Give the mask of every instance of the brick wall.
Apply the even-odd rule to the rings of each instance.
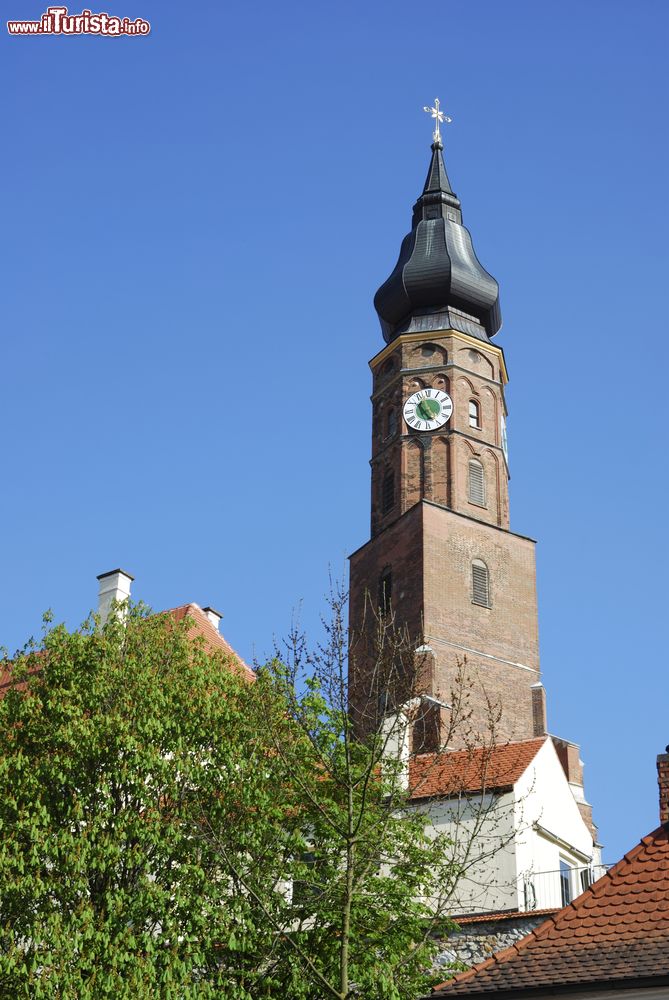
[[[382,353],[371,362],[374,376],[372,432],[371,522],[373,536],[381,531],[422,499],[432,500],[501,527],[509,528],[508,474],[502,453],[500,421],[505,410],[499,353],[496,348],[470,345],[455,333],[444,331],[421,343],[399,338],[393,351]],[[443,429],[430,433],[416,433],[407,427],[401,414],[405,399],[426,386],[450,393],[454,406],[453,415]],[[481,462],[485,470],[486,505],[470,504],[468,493],[468,469],[471,458]],[[395,502],[390,510],[383,509],[383,480],[391,473],[395,480]],[[469,402],[472,398],[479,404],[481,427],[471,427],[469,420]]]
[[[501,703],[502,714],[497,735],[499,739],[528,739],[536,734],[532,687],[539,679],[537,616],[533,541],[464,517],[445,508],[421,502],[351,557],[350,607],[352,631],[362,628],[365,592],[376,600],[380,575],[389,567],[393,577],[393,607],[399,627],[405,626],[417,644],[424,639],[435,651],[430,694],[450,704],[458,667],[465,661],[470,681],[471,727],[488,738],[490,703]],[[490,573],[491,608],[472,604],[471,562],[477,558],[485,561]],[[350,687],[362,694],[365,675],[370,676],[372,667],[360,658],[353,668]]]
[[[664,754],[658,755],[657,760],[658,781],[659,789],[659,801],[660,823],[669,823],[669,746],[667,746]]]
[[[459,666],[466,662],[473,727],[486,739],[489,731],[491,707],[497,704],[501,709],[497,739],[525,739],[534,737],[532,687],[539,679],[539,660],[534,555],[534,542],[426,503],[423,510],[424,536],[424,620],[426,641],[435,649],[437,689],[434,694],[448,703]],[[474,559],[483,561],[488,568],[490,587],[491,607],[482,607],[472,602],[472,563]]]
[[[380,578],[385,569],[392,573],[392,604],[398,626],[405,627],[418,644],[425,640],[434,650],[434,665],[428,693],[450,704],[457,675],[465,660],[469,679],[470,726],[488,741],[491,713],[502,707],[497,739],[526,739],[546,730],[542,707],[531,686],[539,681],[539,667],[534,542],[509,531],[508,473],[501,448],[501,420],[505,411],[501,352],[496,347],[470,340],[452,331],[435,331],[421,339],[401,337],[372,360],[373,383],[371,540],[351,557],[350,622],[353,633],[363,628],[366,601],[376,608]],[[448,391],[455,405],[450,421],[434,433],[416,433],[407,427],[401,414],[404,401],[414,392],[427,386]],[[374,677],[374,664],[358,649],[350,674],[351,704],[361,706],[365,696],[365,677]],[[475,604],[472,599],[472,560],[481,560],[488,569],[491,595],[490,608]],[[469,497],[469,463],[474,459],[482,464],[485,476],[485,505],[471,504]],[[383,511],[384,482],[394,475],[394,501],[390,510]],[[479,404],[480,427],[470,426],[469,400]]]

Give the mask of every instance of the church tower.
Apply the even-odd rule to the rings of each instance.
[[[490,702],[501,705],[500,739],[526,740],[546,733],[545,701],[539,666],[534,540],[510,530],[504,389],[508,378],[503,351],[493,340],[502,326],[497,283],[479,262],[446,171],[437,121],[427,179],[413,210],[411,231],[403,240],[396,266],[374,299],[386,346],[370,361],[372,376],[371,539],[350,558],[350,620],[353,633],[363,630],[368,606],[385,611],[391,606],[395,618],[426,650],[424,693],[447,704],[459,664],[465,662],[476,683],[472,692],[473,725],[485,731]],[[352,709],[372,667],[362,655],[351,664]]]

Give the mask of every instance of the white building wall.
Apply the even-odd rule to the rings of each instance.
[[[452,895],[450,911],[458,914],[562,907],[560,885],[560,860],[571,866],[572,896],[577,895],[581,888],[580,871],[589,865],[593,856],[593,839],[582,818],[551,740],[547,739],[511,792],[499,795],[475,796],[470,799],[438,799],[415,807],[429,813],[433,834],[450,836],[453,861],[464,869]]]
[[[539,909],[563,906],[560,886],[560,864],[563,860],[572,870],[569,876],[572,898],[581,891],[580,871],[590,865],[593,857],[593,839],[581,815],[550,738],[543,745],[514,788],[516,815],[516,852],[518,879],[518,904],[520,908],[534,907]]]
[[[435,800],[419,808],[429,812],[432,835],[447,835],[450,840],[454,867],[460,870],[460,875],[453,889],[448,909],[453,913],[475,913],[508,909],[514,907],[517,890],[514,823],[515,801],[512,792],[501,796],[488,795],[462,799],[449,799]]]

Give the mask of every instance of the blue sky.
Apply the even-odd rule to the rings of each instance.
[[[96,603],[96,574],[120,565],[136,575],[133,595],[160,609],[192,600],[222,609],[224,635],[248,660],[268,653],[301,600],[305,625],[315,629],[329,573],[344,573],[347,555],[369,537],[370,358],[383,345],[371,298],[394,264],[429,162],[430,122],[420,109],[437,95],[453,120],[445,135],[447,167],[481,261],[500,282],[509,385],[512,528],[537,538],[542,659],[551,730],[582,745],[588,792],[609,860],[615,860],[658,822],[655,756],[669,740],[666,652],[666,409],[661,376],[666,369],[666,6],[661,0],[570,2],[320,3],[186,3],[114,0],[102,9],[152,22],[148,38],[3,38],[4,135],[2,410],[0,642],[13,649],[38,630],[43,609],[75,626]],[[5,17],[39,17],[46,5],[20,0],[5,5]]]

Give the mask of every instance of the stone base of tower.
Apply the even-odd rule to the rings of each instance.
[[[425,693],[449,705],[460,669],[466,673],[465,687],[471,711],[466,734],[454,732],[450,744],[456,747],[479,733],[481,742],[489,741],[493,723],[495,741],[528,739],[545,733],[545,717],[539,671],[534,541],[427,501],[421,501],[350,557],[350,622],[353,635],[364,627],[364,612],[383,603],[382,588],[388,589],[396,625],[405,627],[417,644],[430,648],[430,666],[425,677]],[[365,692],[365,677],[374,667],[360,656],[352,666],[350,683],[352,703]]]

